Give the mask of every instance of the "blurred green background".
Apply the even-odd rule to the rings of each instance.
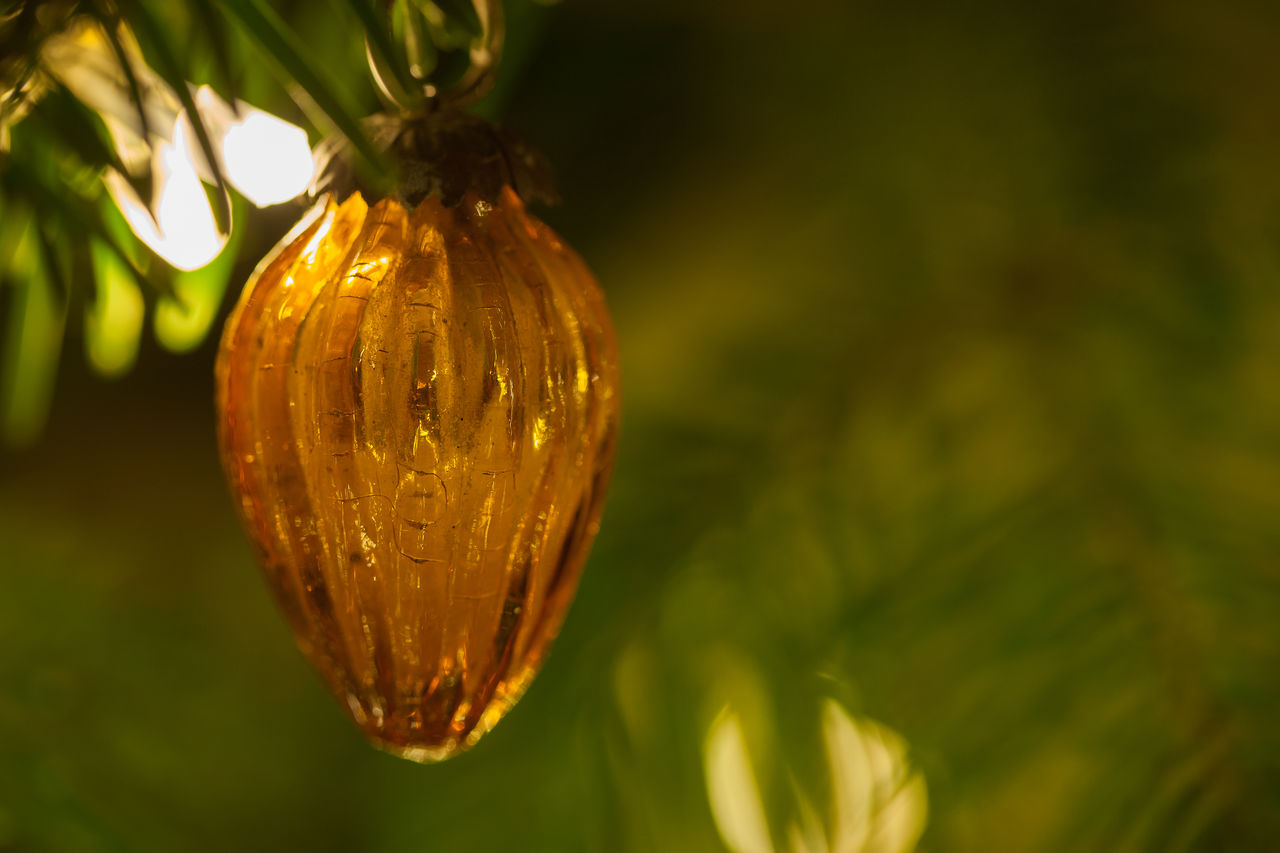
[[[69,326],[50,421],[35,445],[0,457],[0,850],[718,851],[725,844],[710,805],[703,746],[724,707],[740,716],[774,848],[790,850],[808,800],[830,839],[832,770],[824,763],[820,709],[826,698],[897,733],[929,792],[922,851],[1266,851],[1280,845],[1280,114],[1280,6],[1268,2],[949,3],[680,1],[509,3],[510,52],[488,109],[540,146],[556,166],[565,205],[540,212],[594,267],[609,298],[622,347],[625,407],[620,455],[603,527],[563,634],[528,696],[473,751],[439,766],[416,766],[370,749],[297,652],[258,575],[217,464],[212,397],[213,334],[193,353],[174,356],[148,339],[132,374],[107,382],[86,368],[80,330]],[[353,97],[374,109],[361,48],[330,4],[277,4]],[[232,291],[298,213],[276,209],[250,214]],[[263,70],[245,70],[254,103],[293,116],[288,98]]]

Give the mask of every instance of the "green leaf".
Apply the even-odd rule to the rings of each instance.
[[[153,322],[156,337],[160,344],[171,352],[180,353],[188,352],[200,345],[206,337],[217,314],[235,266],[243,229],[235,229],[219,255],[209,264],[192,271],[174,271],[171,276],[172,286],[178,298],[161,300],[157,303]],[[239,208],[234,214],[241,215],[246,211]]]
[[[136,361],[145,311],[145,299],[126,263],[102,240],[93,237],[90,242],[90,259],[95,281],[95,299],[86,307],[85,322],[86,355],[90,364],[100,375],[116,377],[128,372]],[[107,230],[125,247],[139,248],[125,221],[110,200],[104,199],[100,205]],[[142,252],[133,252],[135,260]]]
[[[270,7],[259,0],[225,0],[222,8],[238,22],[247,36],[257,45],[266,59],[276,66],[285,81],[300,86],[329,121],[350,140],[374,178],[384,181],[391,176],[384,158],[371,144],[351,109],[346,106],[334,87],[325,81],[324,76],[298,43],[295,35]]]
[[[5,26],[0,31],[0,69],[8,95],[0,105],[0,122],[9,117],[9,112],[21,104],[29,82],[39,67],[39,53],[43,38],[39,31],[37,13],[39,4],[29,1],[16,10],[6,9],[0,21]]]
[[[96,293],[94,301],[87,306],[84,316],[86,356],[92,368],[101,375],[112,378],[122,376],[130,370],[136,361],[145,311],[145,304],[141,293],[118,257],[98,240],[93,240],[90,245],[91,259],[95,282]]]
[[[94,203],[64,187],[54,190],[37,177],[32,170],[17,168],[0,169],[0,190],[23,198],[45,221],[60,221],[71,231],[98,238],[125,263],[130,273],[141,287],[157,290],[162,295],[175,295],[166,283],[150,279],[134,262],[119,241],[114,238],[105,225],[100,211]]]
[[[36,230],[37,243],[46,278],[58,301],[65,304],[70,301],[71,291],[70,261],[73,249],[63,233],[59,231],[55,222],[42,222]]]
[[[118,17],[104,12],[96,3],[91,5],[91,13],[97,20],[122,70],[129,88],[131,100],[136,110],[142,139],[149,143],[151,138],[151,131],[140,84],[135,71],[132,60],[119,37],[118,28]]]
[[[127,12],[126,17],[153,69],[174,91],[186,112],[219,191],[213,207],[219,228],[226,234],[230,229],[229,190],[207,128],[193,98],[188,80],[170,45],[170,39],[163,26],[144,5],[136,0],[121,0],[121,9]]]
[[[114,147],[107,139],[101,121],[95,113],[79,101],[63,86],[55,81],[49,90],[34,106],[29,116],[59,142],[66,145],[87,165],[95,169],[112,168],[123,174],[127,172]]]
[[[0,220],[5,224],[0,230],[0,274],[7,272],[18,256],[18,248],[25,237],[25,228],[30,214],[26,207],[11,195],[0,192]]]
[[[28,445],[37,438],[47,418],[51,403],[65,321],[65,302],[57,298],[46,264],[41,258],[40,238],[33,222],[8,220],[5,226],[22,228],[23,232],[9,265],[6,290],[12,291],[14,299],[0,361],[0,430],[6,443],[16,446]]]
[[[238,114],[238,107],[236,102],[238,88],[223,18],[217,13],[211,0],[193,0],[190,4],[196,21],[209,44],[213,58],[214,68],[223,87],[226,99],[232,110]]]

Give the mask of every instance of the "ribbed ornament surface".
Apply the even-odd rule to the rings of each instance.
[[[450,209],[429,198],[410,213],[393,199],[369,207],[359,195],[320,206],[260,264],[226,326],[216,369],[222,462],[266,575],[300,645],[358,724],[376,744],[414,760],[439,760],[471,745],[497,722],[533,679],[564,618],[599,521],[615,444],[619,405],[616,344],[600,290],[581,260],[507,190],[495,206],[470,198]]]

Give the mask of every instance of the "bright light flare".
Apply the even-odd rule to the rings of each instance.
[[[220,140],[219,151],[225,176],[238,191],[259,208],[289,201],[306,191],[314,175],[314,161],[305,131],[296,125],[239,100],[234,111],[209,86],[201,86],[196,93],[196,100],[201,114],[215,139]]]
[[[126,28],[118,34],[133,63],[133,76],[126,75],[118,56],[99,24],[85,21],[50,39],[41,51],[46,64],[75,96],[103,116],[126,168],[133,173],[150,165],[155,190],[152,199],[140,199],[124,176],[108,170],[103,180],[132,231],[168,264],[187,272],[204,266],[220,254],[229,236],[220,232],[202,182],[213,185],[215,170],[197,145],[191,120],[170,88],[146,64]],[[199,117],[210,135],[217,164],[229,183],[258,208],[281,203],[301,195],[310,186],[315,167],[306,131],[280,118],[238,100],[234,109],[207,85],[193,89]],[[142,104],[135,104],[133,78],[141,82]],[[146,123],[138,120],[139,108],[147,115]]]
[[[240,122],[231,126],[222,140],[222,152],[227,177],[237,190],[258,207],[286,202],[304,192],[310,184],[313,176],[313,161],[305,130],[262,111],[252,111]]]
[[[135,234],[171,266],[181,270],[193,270],[208,264],[221,252],[227,238],[220,232],[191,154],[192,150],[188,122],[183,112],[174,125],[171,141],[156,141],[152,164],[155,187],[154,216],[121,175],[110,171],[104,176],[107,188]]]
[[[712,814],[726,844],[733,853],[774,853],[759,790],[752,768],[745,737],[738,716],[726,707],[713,723],[704,745],[704,760]]]
[[[874,721],[854,717],[835,700],[824,701],[821,727],[830,769],[826,784],[832,801],[828,810],[817,809],[789,770],[781,770],[790,780],[795,803],[784,833],[771,834],[755,772],[747,738],[737,713],[727,706],[712,723],[704,744],[704,762],[711,812],[725,845],[734,853],[780,853],[773,839],[786,837],[790,853],[913,853],[926,823],[928,808],[926,785],[922,774],[911,765],[902,737]],[[828,817],[825,827],[821,815]]]

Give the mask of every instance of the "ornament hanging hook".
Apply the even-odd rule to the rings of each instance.
[[[469,54],[469,65],[466,72],[449,90],[439,93],[440,98],[456,108],[464,108],[478,101],[491,90],[496,80],[496,76],[504,45],[505,33],[501,0],[471,0],[482,31],[472,43]],[[428,98],[435,96],[434,86],[428,88]]]
[[[456,5],[430,0],[385,0],[381,7],[389,17],[400,22],[403,29],[398,58],[390,58],[391,47],[384,37],[378,50],[368,31],[364,39],[366,57],[374,82],[386,104],[404,115],[433,110],[442,105],[462,109],[478,101],[493,88],[505,36],[501,0],[467,0],[473,19],[467,27],[471,38],[460,45],[454,36],[444,35],[449,17],[465,15]],[[452,83],[439,85],[427,79],[435,64],[435,48],[466,49],[466,70]],[[415,6],[426,19],[426,28],[414,11]]]

